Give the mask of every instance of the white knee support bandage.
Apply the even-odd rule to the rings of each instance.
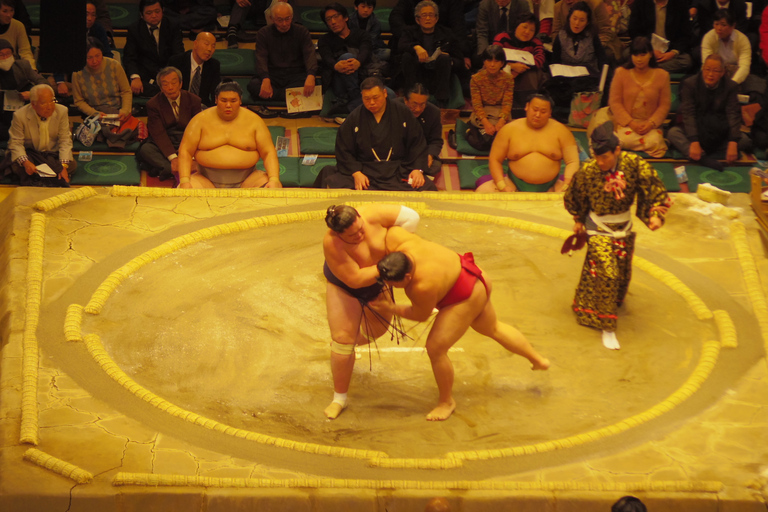
[[[331,344],[331,349],[332,353],[334,353],[347,356],[353,354],[355,345],[353,344],[345,344],[339,343],[333,340]]]

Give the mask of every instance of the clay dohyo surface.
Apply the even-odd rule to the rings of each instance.
[[[419,234],[459,252],[471,251],[493,283],[492,299],[500,319],[518,327],[553,364],[548,372],[530,372],[527,362],[470,330],[450,353],[456,370],[457,411],[449,421],[437,423],[423,421],[436,399],[436,389],[424,346],[426,324],[405,323],[409,335],[399,343],[385,335],[370,352],[363,348],[351,386],[349,408],[334,422],[321,415],[332,394],[328,361],[330,334],[326,323],[321,241],[325,230],[322,220],[279,224],[217,237],[185,247],[140,268],[116,288],[98,315],[84,315],[82,333],[97,333],[110,357],[136,382],[176,406],[233,427],[293,441],[380,452],[391,458],[438,459],[452,453],[526,446],[598,430],[653,408],[685,384],[697,367],[704,343],[720,337],[713,320],[700,320],[684,298],[659,279],[636,269],[617,332],[623,350],[610,352],[601,346],[598,331],[577,326],[569,308],[585,252],[570,258],[560,255],[561,238],[491,223],[440,218],[426,212],[445,210],[518,218],[569,230],[569,218],[556,201],[516,204],[506,201],[456,203],[424,200]],[[713,310],[726,310],[738,328],[738,349],[721,349],[715,368],[697,392],[673,410],[626,432],[571,449],[502,460],[471,461],[452,471],[408,471],[372,467],[364,461],[341,460],[262,445],[186,424],[128,393],[97,366],[82,343],[64,341],[63,318],[70,303],[86,304],[94,291],[114,269],[175,237],[242,219],[291,212],[321,211],[340,200],[108,197],[102,194],[46,212],[44,286],[39,333],[42,373],[53,371],[59,380],[71,378],[78,397],[94,397],[98,407],[82,403],[63,421],[51,398],[71,406],[71,392],[50,388],[41,413],[41,448],[66,460],[47,440],[66,427],[92,423],[96,409],[107,409],[159,436],[172,436],[191,446],[283,471],[337,478],[420,478],[429,480],[499,478],[545,470],[655,442],[722,402],[760,362],[763,352],[761,335],[743,288],[729,242],[728,221],[683,207],[673,209],[666,228],[654,234],[638,225],[638,256],[677,276]],[[19,192],[18,221],[29,216],[28,205],[35,194]],[[70,461],[92,471],[88,458],[71,454]],[[155,465],[117,470],[159,473]],[[730,258],[729,275],[714,263]],[[22,221],[13,229],[23,232]]]

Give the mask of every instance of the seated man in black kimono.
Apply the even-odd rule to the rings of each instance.
[[[371,77],[364,80],[361,85],[363,104],[353,111],[339,129],[336,140],[335,151],[338,166],[326,166],[320,172],[314,186],[320,188],[347,188],[359,190],[438,190],[432,180],[425,178],[423,170],[428,169],[428,151],[423,131],[407,106],[393,98],[389,98],[385,86],[379,78]]]

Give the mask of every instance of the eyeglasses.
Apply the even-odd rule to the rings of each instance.
[[[431,19],[432,18],[437,18],[437,14],[431,13],[425,13],[419,15],[419,18]]]
[[[335,21],[341,18],[342,16],[341,14],[337,13],[333,15],[331,15],[325,18],[325,22],[328,23]]]

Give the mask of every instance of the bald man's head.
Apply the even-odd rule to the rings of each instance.
[[[212,57],[215,50],[216,40],[215,36],[208,32],[200,32],[197,36],[194,42],[192,51],[196,61],[200,64],[201,63],[207,61]]]

